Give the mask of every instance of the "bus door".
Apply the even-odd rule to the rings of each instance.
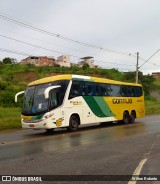
[[[92,82],[81,82],[81,83],[80,87],[81,85],[82,97],[84,102],[83,109],[83,124],[95,123],[96,120],[95,115],[93,110],[95,106],[94,105],[94,96],[95,92],[94,83]]]

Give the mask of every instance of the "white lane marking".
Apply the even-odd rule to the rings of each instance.
[[[135,170],[132,176],[132,180],[136,179],[135,178],[134,176],[138,177],[140,174],[143,167],[147,160],[147,158],[146,158],[142,160],[141,160],[139,164]],[[136,180],[134,181],[129,181],[128,184],[136,184],[137,181]]]
[[[142,159],[137,167],[134,172],[132,176],[132,180],[134,181],[129,181],[128,184],[135,184],[138,182],[136,181],[134,176],[138,177],[140,174],[143,167],[150,155],[153,149],[156,144],[155,143],[157,139],[158,137],[159,139],[160,134],[157,134],[153,141],[153,142],[148,151],[145,153],[144,158],[145,159]]]

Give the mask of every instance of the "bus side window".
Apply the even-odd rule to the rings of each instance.
[[[81,81],[79,82],[80,90],[80,95],[84,96],[85,95],[85,91],[84,86],[85,85],[83,81]]]
[[[132,97],[134,96],[133,92],[133,88],[130,86],[128,86],[128,94],[131,98]]]
[[[99,90],[100,87],[98,83],[96,83],[95,86],[95,93],[96,91],[95,96],[99,96],[100,94],[100,88]]]
[[[143,96],[142,95],[142,87],[135,87],[136,98],[137,97]]]
[[[125,88],[122,84],[120,91],[120,96],[124,97],[126,92],[125,93]]]
[[[51,85],[53,86],[60,85],[61,87],[57,89],[55,90],[58,91],[58,98],[59,104],[60,106],[63,102],[65,94],[65,92],[68,86],[69,82],[68,80],[61,80],[53,82],[52,83]]]
[[[135,91],[135,87],[130,87],[131,91],[131,92],[134,98],[136,96]]]
[[[138,87],[134,86],[136,87],[132,87],[133,96],[136,97],[138,97]]]
[[[107,84],[106,87],[106,96],[112,96],[112,91],[110,85]]]
[[[92,83],[92,96],[95,96],[96,92],[96,88],[95,83]]]
[[[88,95],[87,94],[86,83],[85,82],[81,82],[81,86],[82,96]]]
[[[94,83],[92,82],[82,82],[81,88],[82,92],[82,95],[85,96],[93,96],[94,94],[94,90],[95,92],[94,87]]]
[[[103,84],[99,84],[100,88],[100,96],[105,96],[106,95],[105,90],[105,85]]]
[[[58,99],[59,95],[59,94],[53,90],[51,90],[50,93],[50,108],[52,109],[59,105],[59,97]]]
[[[121,96],[120,91],[120,85],[111,85],[112,92],[112,96],[118,96],[116,97]]]
[[[128,86],[126,86],[122,85],[120,91],[120,96],[127,97],[129,96],[129,93]]]
[[[81,94],[80,85],[79,81],[72,81],[72,84],[69,96],[69,99],[79,96]]]
[[[85,95],[86,95],[89,96],[87,95],[91,96],[92,92],[92,87],[90,82],[85,82]]]

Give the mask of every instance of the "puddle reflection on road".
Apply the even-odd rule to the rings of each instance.
[[[59,132],[58,136],[51,136],[51,139],[48,139],[42,142],[41,143],[43,147],[43,150],[47,152],[52,152],[56,150],[70,149],[78,146],[90,144],[95,143],[102,143],[108,141],[119,140],[127,137],[132,136],[139,134],[140,135],[144,133],[145,133],[145,124],[141,122],[141,123],[130,124],[126,125],[115,125],[112,127],[107,125],[101,129],[98,125],[95,129],[95,127],[88,128],[83,130],[84,129],[80,129],[79,131],[72,133],[61,133]]]
[[[17,156],[17,154],[27,155],[40,153],[45,152],[50,154],[54,154],[58,152],[64,152],[71,149],[88,149],[88,147],[92,145],[96,147],[97,144],[103,144],[107,142],[111,142],[118,141],[124,139],[128,139],[134,136],[140,136],[145,134],[158,132],[160,131],[159,120],[154,120],[147,122],[143,121],[143,119],[137,120],[135,124],[107,123],[102,128],[100,125],[84,126],[80,127],[79,131],[73,132],[69,132],[65,129],[58,129],[53,132],[53,134],[48,134],[43,130],[36,131],[32,130],[21,131],[21,134],[16,134],[20,141],[16,141],[13,145],[11,141],[9,145],[3,146],[7,158],[10,157],[7,153],[10,147],[14,147],[14,151],[12,151],[12,158]]]

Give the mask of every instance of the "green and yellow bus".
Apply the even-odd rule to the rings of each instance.
[[[24,93],[22,109],[21,122],[23,128],[41,129],[45,129],[51,131],[56,128],[61,127],[68,127],[69,131],[74,131],[78,129],[79,125],[98,123],[110,122],[123,120],[125,124],[126,123],[132,123],[136,120],[134,119],[144,117],[145,113],[144,104],[144,98],[143,89],[140,84],[129,83],[95,77],[88,76],[76,75],[69,74],[67,75],[61,75],[53,76],[34,81],[29,83],[25,91],[22,91],[16,94],[15,101],[17,101],[18,95]]]

